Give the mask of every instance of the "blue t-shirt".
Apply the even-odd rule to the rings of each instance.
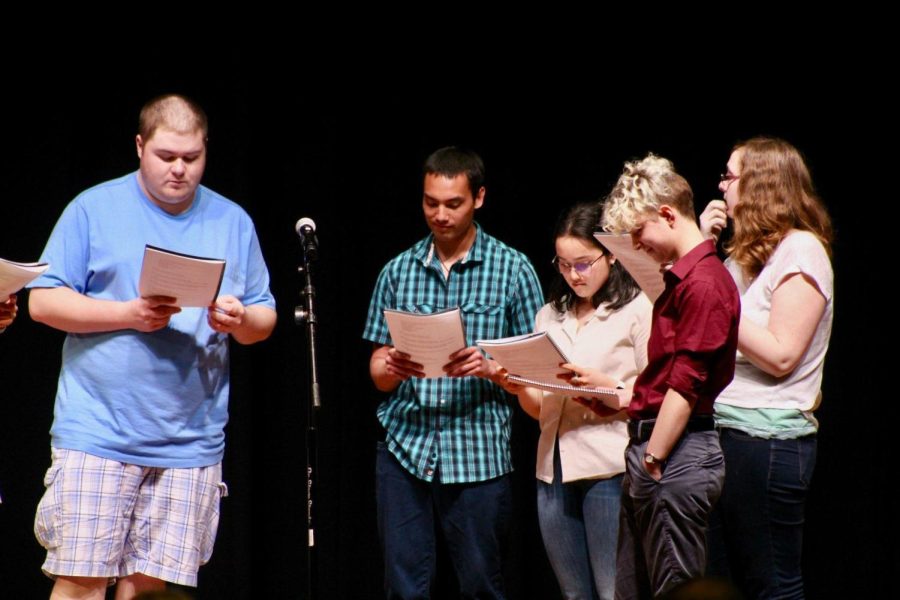
[[[214,332],[207,324],[206,308],[184,308],[162,329],[148,334],[129,329],[102,333],[68,334],[65,340],[51,435],[53,447],[73,449],[126,463],[158,467],[194,467],[214,464],[222,460],[229,388],[228,336]],[[232,294],[245,305],[276,306],[269,290],[269,277],[251,218],[238,205],[200,185],[190,209],[173,217],[152,203],[139,187],[136,172],[84,191],[68,205],[55,227],[40,260],[50,263],[49,270],[30,284],[29,288],[67,287],[94,299],[125,301],[138,297],[138,284],[145,244],[193,255],[227,260],[220,295]]]

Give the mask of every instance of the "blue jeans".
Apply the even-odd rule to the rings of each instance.
[[[815,434],[792,440],[761,439],[732,428],[723,428],[719,433],[728,473],[720,501],[711,521],[709,574],[733,579],[747,600],[762,599],[802,599],[804,595],[801,567],[801,552],[806,498],[816,459],[817,442]]]
[[[436,527],[440,527],[459,582],[460,593],[463,598],[504,598],[501,552],[509,527],[511,516],[511,491],[509,474],[483,482],[464,484],[443,484],[437,481],[427,482],[419,479],[404,469],[383,442],[378,442],[376,457],[376,499],[378,528],[385,564],[385,592],[388,599],[430,598],[431,585],[436,573]]]
[[[599,598],[603,600],[612,600],[615,586],[615,568],[618,525],[623,476],[619,475],[608,479],[588,479],[562,483],[558,442],[555,449],[553,484],[537,481],[537,502],[540,528],[549,560],[559,583],[563,598],[567,600]]]

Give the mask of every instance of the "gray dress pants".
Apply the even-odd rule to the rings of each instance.
[[[704,574],[707,554],[706,538],[709,515],[721,492],[726,472],[717,431],[685,432],[677,443],[665,464],[661,480],[657,482],[645,471],[643,459],[647,442],[638,443],[633,440],[626,450],[626,472],[623,483],[616,575],[616,600],[648,599],[658,596],[680,583]]]

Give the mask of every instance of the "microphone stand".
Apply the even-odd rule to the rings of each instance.
[[[309,360],[310,402],[307,406],[306,459],[306,513],[308,534],[307,539],[308,548],[307,557],[307,599],[312,600],[316,597],[317,584],[314,520],[314,477],[318,475],[317,452],[317,415],[321,405],[316,348],[316,330],[317,320],[315,312],[315,289],[312,283],[311,264],[317,257],[317,252],[308,252],[305,244],[303,250],[303,262],[297,269],[303,281],[303,286],[300,292],[301,305],[294,308],[295,322],[298,326],[305,326]]]

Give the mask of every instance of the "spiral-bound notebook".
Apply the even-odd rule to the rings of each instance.
[[[565,394],[571,396],[616,400],[619,396],[614,388],[576,387],[560,381],[557,375],[572,373],[566,369],[562,369],[559,364],[571,362],[547,331],[491,340],[479,340],[475,343],[510,373],[509,380],[515,383],[551,392]]]
[[[560,364],[570,362],[548,332],[538,332],[523,335],[491,340],[477,340],[476,344],[484,351],[505,368],[508,373],[538,381],[542,381],[550,383],[558,381],[558,375],[570,373],[567,369],[560,368]]]
[[[616,389],[612,388],[592,387],[583,386],[579,387],[573,386],[563,383],[550,383],[512,375],[507,379],[514,383],[543,390],[548,392],[564,394],[568,396],[604,399],[617,400],[619,396]]]

